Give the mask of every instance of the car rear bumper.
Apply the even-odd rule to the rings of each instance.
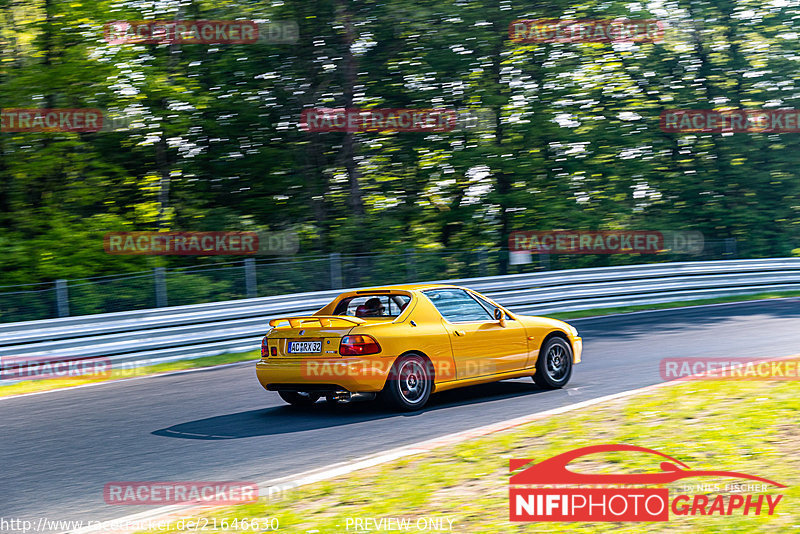
[[[330,390],[332,387],[351,392],[377,392],[382,390],[394,360],[393,357],[366,356],[362,357],[352,357],[293,359],[279,357],[262,359],[256,365],[256,374],[261,385],[269,390],[291,389],[301,391],[306,387],[308,391]]]

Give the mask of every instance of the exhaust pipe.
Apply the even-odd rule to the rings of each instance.
[[[352,393],[347,391],[337,391],[332,394],[327,396],[327,399],[332,402],[337,402],[348,403],[362,401],[370,401],[375,399],[377,395],[375,392]]]

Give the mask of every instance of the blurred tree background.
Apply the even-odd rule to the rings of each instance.
[[[585,229],[699,230],[710,240],[736,238],[739,257],[787,256],[800,246],[800,182],[796,173],[800,134],[671,134],[659,129],[659,113],[669,108],[800,108],[799,6],[790,0],[563,1],[461,0],[110,1],[0,0],[0,105],[4,108],[99,108],[137,119],[123,131],[90,133],[0,133],[0,285],[10,285],[218,262],[219,258],[112,256],[103,251],[102,235],[113,230],[301,230],[301,254],[398,252],[413,248],[433,250],[503,248],[513,230]],[[106,21],[147,19],[296,21],[300,36],[296,44],[108,44],[102,34]],[[309,133],[297,125],[304,107],[349,107],[371,108],[458,108],[486,112],[495,119],[490,126],[436,134],[415,132]],[[509,22],[521,18],[659,19],[667,29],[661,43],[514,43],[508,37]],[[571,262],[576,266],[618,261],[608,257],[580,257]]]

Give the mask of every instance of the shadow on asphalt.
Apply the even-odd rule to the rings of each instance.
[[[288,405],[241,412],[190,421],[154,431],[153,435],[165,437],[201,440],[224,440],[293,433],[382,419],[418,416],[427,412],[449,407],[476,404],[491,401],[533,395],[547,392],[538,388],[530,378],[517,381],[506,381],[467,387],[446,391],[432,396],[428,404],[423,410],[403,413],[393,412],[377,401],[368,401],[331,405],[323,399],[311,407],[302,408]]]

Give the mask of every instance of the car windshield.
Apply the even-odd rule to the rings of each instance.
[[[343,299],[336,307],[335,315],[343,315],[368,318],[371,317],[394,317],[399,316],[411,300],[409,296],[405,295],[367,294]]]

